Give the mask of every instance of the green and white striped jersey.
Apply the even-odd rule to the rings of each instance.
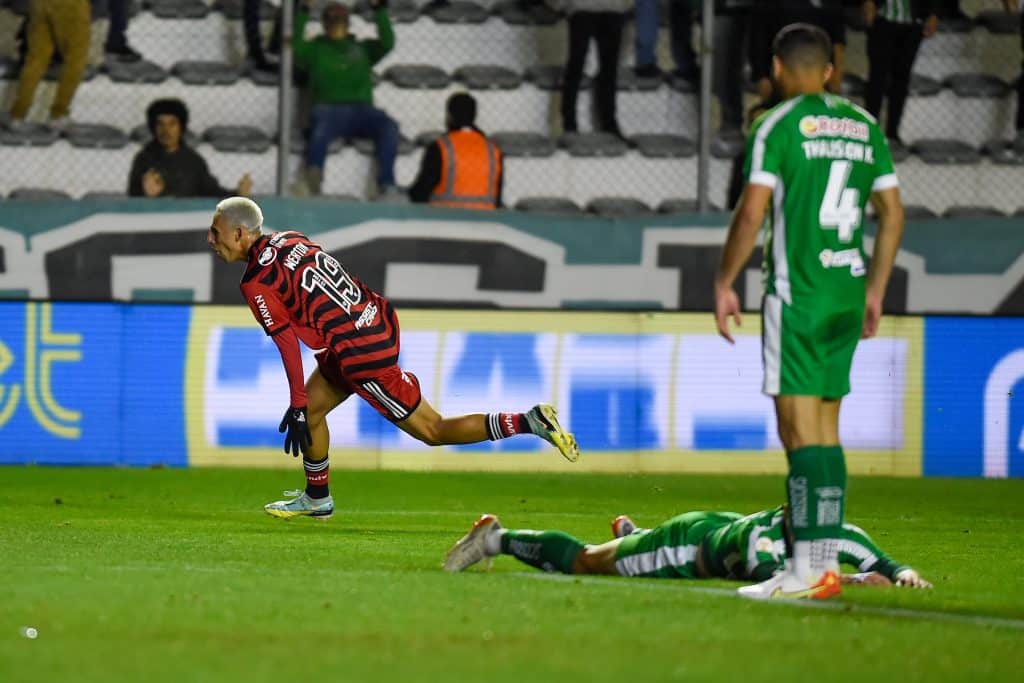
[[[783,566],[785,555],[785,543],[783,537],[783,506],[752,514],[715,529],[704,537],[702,549],[705,566],[715,577],[758,582],[766,579]],[[859,572],[876,571],[893,581],[898,572],[907,567],[890,559],[863,530],[853,524],[844,524],[841,532],[839,550],[839,563],[856,567]]]
[[[791,98],[763,114],[753,125],[748,141],[745,173],[748,183],[773,189],[770,228],[764,243],[765,293],[776,295],[788,305],[795,301],[828,300],[837,304],[863,305],[866,267],[862,244],[863,212],[871,193],[899,185],[885,138],[871,114],[841,97],[825,94],[807,94]]]

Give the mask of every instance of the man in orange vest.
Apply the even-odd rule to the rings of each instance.
[[[446,132],[425,150],[417,178],[408,191],[411,202],[428,203],[434,206],[484,210],[491,210],[500,207],[503,178],[503,158],[500,148],[483,134],[474,124],[476,113],[476,101],[469,93],[461,92],[450,96],[447,101]]]

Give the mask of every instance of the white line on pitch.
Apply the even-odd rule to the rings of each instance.
[[[933,621],[1024,630],[1024,620],[986,615],[978,615],[915,609],[866,605],[835,601],[793,600],[781,600],[771,604],[794,607],[846,612],[855,615],[869,615]],[[631,582],[629,588],[643,588],[649,590],[682,590],[709,595],[737,597],[734,589],[717,587],[694,585],[681,580],[669,580],[665,583],[641,582]],[[514,572],[506,575],[541,580],[615,586],[621,586],[622,578],[594,576],[583,576],[529,572]]]

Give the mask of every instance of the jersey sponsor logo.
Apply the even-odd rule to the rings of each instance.
[[[822,115],[817,116],[806,115],[799,122],[799,130],[805,137],[834,136],[850,138],[865,141],[869,141],[869,129],[867,123],[846,117],[841,118]]]
[[[286,268],[292,271],[294,271],[304,255],[305,255],[309,252],[309,248],[306,244],[299,242],[294,245],[285,258],[284,263]]]
[[[866,272],[865,265],[860,250],[856,248],[853,248],[844,250],[834,251],[830,249],[824,249],[819,254],[819,260],[823,268],[844,268],[849,267],[851,275],[855,277],[863,276]]]
[[[274,248],[269,246],[263,249],[259,255],[258,262],[261,266],[267,266],[275,260],[278,251]]]
[[[257,294],[254,299],[258,309],[262,322],[267,329],[273,327],[274,321],[270,312],[268,304],[262,294]]]
[[[281,247],[288,238],[287,233],[283,232],[280,232],[273,235],[269,242],[270,246],[275,247]]]
[[[357,330],[371,325],[376,318],[378,310],[377,306],[371,301],[364,309],[356,321],[354,325]]]

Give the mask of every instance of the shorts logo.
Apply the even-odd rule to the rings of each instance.
[[[268,246],[262,250],[258,258],[258,263],[262,266],[267,266],[275,260],[277,254],[277,250]]]
[[[830,136],[850,138],[863,141],[869,141],[869,129],[866,123],[849,118],[841,118],[825,116],[813,116],[804,116],[799,122],[799,130],[805,137],[812,138],[823,135]]]

